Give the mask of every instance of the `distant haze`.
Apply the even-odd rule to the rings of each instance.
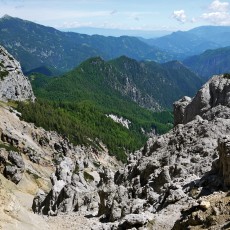
[[[113,36],[117,37],[122,36],[131,36],[147,38],[155,38],[170,34],[173,32],[164,30],[160,31],[152,31],[134,30],[128,30],[110,29],[97,28],[87,27],[80,27],[78,28],[68,28],[62,29],[64,28],[59,28],[59,30],[66,32],[74,32],[83,34],[94,35]]]

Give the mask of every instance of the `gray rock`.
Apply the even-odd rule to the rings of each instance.
[[[225,136],[225,137],[218,140],[218,149],[219,157],[218,164],[216,169],[218,170],[220,175],[222,176],[224,181],[224,185],[228,187],[230,186],[230,136],[228,135],[229,136]]]
[[[22,157],[19,153],[12,151],[10,151],[8,155],[8,160],[10,163],[10,165],[7,165],[5,161],[5,165],[6,165],[3,173],[6,178],[17,184],[19,183],[22,178],[24,170],[25,170],[25,164]]]
[[[77,170],[75,170],[75,165],[78,165],[76,161],[74,165],[74,163],[72,159],[68,157],[64,157],[62,161],[58,164],[56,168],[56,172],[51,175],[52,186],[51,190],[48,194],[44,195],[44,193],[39,192],[34,199],[33,206],[33,211],[47,215],[56,215],[60,212],[64,212],[77,211],[84,214],[86,213],[90,213],[95,215],[98,211],[99,196],[96,190],[96,186],[92,183],[86,181],[85,176],[85,172]]]
[[[30,82],[29,82],[28,78],[23,75],[19,62],[14,59],[1,45],[0,48],[0,71],[1,75],[0,82],[0,100],[8,101],[9,100],[21,101],[26,100],[30,100],[34,101],[35,99]]]
[[[18,152],[10,151],[8,156],[8,160],[13,164],[17,166],[19,168],[23,169],[25,168],[25,164],[22,157]]]
[[[195,97],[191,100],[185,99],[187,100],[181,100],[177,102],[174,103],[174,107],[175,125],[180,124],[185,124],[194,119],[196,115],[198,115],[202,116],[206,113],[211,109],[220,105],[224,106],[225,107],[230,108],[230,79],[229,79],[223,76],[225,75],[221,75],[219,76],[215,76],[208,81],[198,92]]]
[[[21,169],[20,169],[15,166],[11,166],[7,165],[5,168],[4,172],[4,176],[8,179],[15,183],[16,184],[18,184],[22,178],[23,175]]]
[[[118,226],[119,229],[128,229],[135,228],[137,229],[143,226],[148,222],[148,218],[143,214],[128,214],[130,215],[126,215],[122,221]]]

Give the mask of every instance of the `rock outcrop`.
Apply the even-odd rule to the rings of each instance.
[[[6,178],[11,180],[13,182],[17,184],[22,178],[23,173],[25,168],[25,164],[23,160],[21,155],[18,152],[10,151],[8,155],[8,161],[4,161],[5,163],[5,168],[3,173]],[[9,162],[9,164],[6,163]]]
[[[230,136],[227,136],[219,140],[218,143],[218,148],[219,158],[217,162],[217,169],[219,172],[220,176],[222,176],[224,180],[224,185],[228,187],[230,186]]]
[[[6,101],[9,100],[21,101],[26,100],[30,100],[34,101],[35,97],[33,93],[31,85],[28,79],[23,74],[19,62],[14,59],[12,55],[10,55],[1,45],[0,47],[0,100]]]
[[[94,178],[91,174],[86,171],[82,171],[85,169],[81,161],[74,161],[70,158],[64,157],[62,161],[57,165],[56,172],[51,175],[52,189],[46,197],[43,192],[39,192],[35,198],[33,204],[33,208],[34,212],[35,212],[47,215],[56,215],[60,212],[68,212],[75,211],[80,212],[84,214],[89,213],[95,215],[98,211],[99,197],[96,188]]]
[[[175,103],[174,108],[175,121],[175,125],[180,124],[185,124],[194,119],[196,115],[198,115],[206,118],[205,115],[216,115],[212,109],[217,109],[220,113],[227,108],[230,108],[230,86],[229,82],[230,80],[227,74],[218,76],[218,74],[212,78],[201,88],[193,99],[186,97],[182,99]]]

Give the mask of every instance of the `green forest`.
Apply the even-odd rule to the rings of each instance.
[[[168,111],[160,112],[153,112],[141,107],[127,97],[123,96],[113,87],[116,83],[114,77],[117,73],[115,69],[99,58],[92,58],[87,61],[74,70],[65,74],[60,77],[55,77],[51,78],[44,75],[33,73],[29,77],[33,87],[37,99],[35,103],[30,103],[18,102],[18,109],[22,114],[22,119],[31,122],[48,130],[54,130],[66,136],[75,144],[93,145],[96,148],[100,148],[100,141],[107,146],[110,154],[116,156],[120,161],[126,162],[127,154],[142,147],[148,138],[146,134],[154,130],[159,134],[165,133],[172,127],[173,119],[172,113]],[[128,130],[120,124],[115,122],[106,115],[112,114],[127,119],[131,122]]]

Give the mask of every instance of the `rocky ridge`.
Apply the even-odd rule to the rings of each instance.
[[[23,74],[19,62],[14,59],[12,55],[10,55],[1,45],[0,48],[0,100],[5,101],[12,100],[17,101],[30,100],[34,101],[35,97],[33,93],[31,85],[28,79]]]

